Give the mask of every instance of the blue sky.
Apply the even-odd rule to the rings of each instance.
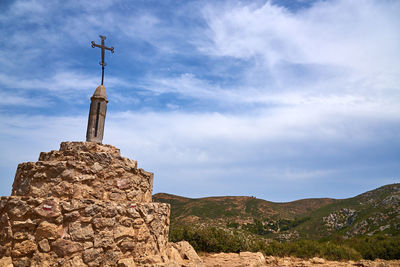
[[[9,195],[18,163],[37,160],[40,152],[58,149],[61,141],[85,141],[90,96],[101,81],[100,51],[89,46],[92,40],[98,43],[100,34],[107,36],[106,45],[115,47],[115,54],[106,53],[105,84],[109,100],[103,143],[111,144],[121,149],[122,155],[137,160],[140,167],[155,173],[153,193],[164,192],[191,197],[223,195],[248,195],[274,201],[289,201],[302,198],[321,197],[346,198],[400,179],[400,2],[394,0],[256,1],[119,1],[115,0],[93,1],[75,1],[17,0],[0,2],[0,172],[0,195]]]

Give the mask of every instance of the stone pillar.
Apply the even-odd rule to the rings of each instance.
[[[86,137],[86,141],[91,142],[102,143],[107,106],[108,101],[106,95],[105,86],[101,85],[96,88],[96,90],[91,98],[91,102],[89,114],[87,132]]]

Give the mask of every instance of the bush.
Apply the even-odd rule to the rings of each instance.
[[[243,225],[243,229],[244,229],[250,232],[251,233],[256,234],[261,236],[270,234],[271,232],[268,227],[266,228],[261,221],[255,220],[255,224],[249,223]]]
[[[233,228],[237,229],[239,227],[239,223],[233,222],[228,222],[227,225],[228,228]]]
[[[368,259],[373,260],[378,258],[381,259],[391,260],[392,259],[400,259],[400,238],[397,236],[389,236],[375,235],[377,236],[372,236],[353,238],[349,240],[345,241],[345,243],[352,247],[359,252],[364,259]]]
[[[213,252],[236,252],[245,251],[262,252],[267,255],[278,256],[295,256],[301,258],[323,257],[329,260],[357,260],[361,258],[373,260],[378,258],[387,260],[396,259],[400,259],[400,239],[396,236],[386,236],[380,235],[374,236],[360,237],[344,240],[339,238],[333,241],[329,241],[301,240],[289,242],[283,242],[273,241],[268,243],[263,239],[259,237],[243,234],[236,231],[227,230],[214,227],[195,227],[184,225],[173,225],[171,228],[169,238],[171,242],[176,242],[186,240],[193,246],[196,251]]]
[[[180,226],[171,228],[171,231],[168,239],[172,242],[177,242],[182,240],[186,240],[193,246],[196,251],[213,252],[237,252],[249,250],[248,242],[246,240],[243,235],[241,235],[221,229],[213,227],[203,228],[195,228],[187,226]]]

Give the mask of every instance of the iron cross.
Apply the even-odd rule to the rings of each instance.
[[[104,67],[107,65],[104,60],[105,58],[105,50],[108,50],[114,53],[114,47],[108,48],[110,47],[105,46],[105,42],[106,36],[99,35],[101,36],[99,36],[101,39],[101,45],[95,44],[95,43],[93,40],[91,43],[92,48],[97,47],[101,48],[101,62],[98,63],[102,66],[102,76],[101,85],[103,85],[104,77]]]

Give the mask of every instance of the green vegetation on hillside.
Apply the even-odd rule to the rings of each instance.
[[[352,198],[339,200],[329,199],[307,199],[284,203],[275,203],[252,197],[213,197],[194,199],[165,194],[155,194],[154,201],[171,203],[171,218],[170,239],[173,241],[188,240],[197,251],[216,252],[261,251],[268,255],[286,256],[291,255],[304,258],[318,256],[330,259],[357,259],[361,257],[367,259],[400,259],[400,184],[392,184],[373,190]]]
[[[359,260],[362,256],[358,251],[344,244],[337,244],[330,242],[320,242],[312,240],[303,240],[291,242],[281,242],[273,241],[269,243],[262,239],[251,237],[235,232],[231,232],[221,229],[213,227],[201,228],[195,228],[188,226],[170,228],[170,242],[176,242],[186,240],[194,247],[196,251],[213,252],[230,252],[251,251],[255,252],[260,251],[266,255],[283,256],[294,256],[302,258],[323,257],[330,260]]]
[[[391,259],[400,259],[400,240],[399,236],[393,236],[377,235],[375,236],[367,236],[355,238],[350,239],[343,242],[345,244],[352,247],[359,252],[364,259],[368,259],[372,260],[377,258],[382,259],[390,260]]]

